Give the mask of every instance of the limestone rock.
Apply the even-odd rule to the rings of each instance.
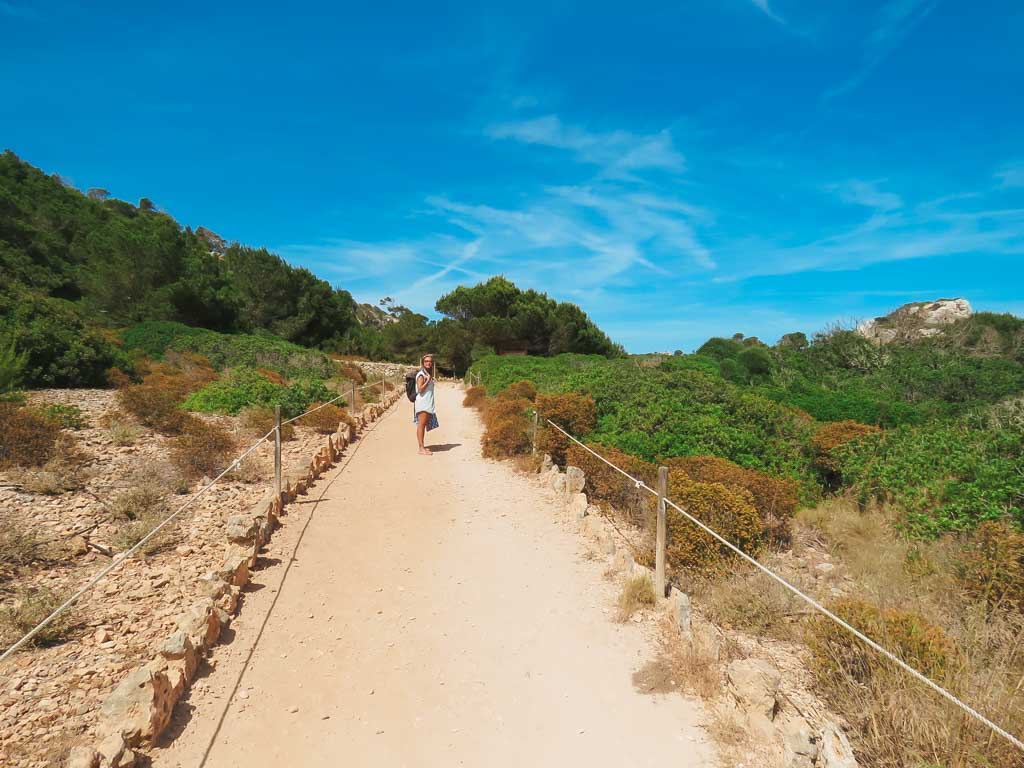
[[[583,492],[585,484],[585,474],[582,469],[574,466],[567,466],[565,472],[567,492],[571,494]]]
[[[206,649],[211,647],[216,641],[219,636],[221,627],[218,616],[214,609],[214,601],[210,598],[206,598],[192,605],[179,620],[179,628],[185,630],[194,648],[199,649]]]
[[[129,674],[103,703],[100,714],[100,723],[96,731],[106,737],[104,743],[113,742],[115,736],[121,738],[126,746],[133,747],[145,741],[150,743],[162,732],[169,722],[174,703],[171,685],[165,673],[164,662],[152,662]],[[101,744],[100,751],[106,759],[111,759],[107,752]]]
[[[819,753],[819,768],[859,768],[856,760],[852,749],[844,733],[833,723],[829,723],[823,728]]]
[[[245,545],[246,544],[253,545],[258,529],[258,522],[245,515],[238,514],[230,516],[226,522],[226,532],[228,540],[233,543]]]
[[[167,638],[160,649],[160,655],[170,662],[179,662],[186,680],[191,679],[198,667],[199,657],[187,633],[181,629]]]
[[[670,598],[673,618],[681,633],[685,636],[689,636],[692,628],[692,611],[691,602],[689,596],[676,588],[672,588]]]
[[[582,518],[587,515],[588,503],[586,495],[582,493],[575,493],[570,498],[567,507],[568,510],[573,517]]]
[[[742,709],[759,721],[762,719],[770,723],[775,717],[778,707],[777,697],[782,674],[769,662],[759,659],[741,659],[729,664],[726,671],[730,691]]]
[[[68,768],[98,768],[102,756],[92,747],[82,746],[76,746],[70,751],[66,764]]]
[[[968,301],[962,298],[942,299],[929,302],[915,302],[906,304],[887,315],[862,322],[856,329],[861,335],[879,343],[887,343],[895,341],[909,341],[936,335],[942,332],[943,327],[972,316],[973,311]]]
[[[632,554],[628,548],[623,548],[617,552],[613,560],[613,568],[626,574],[630,574],[634,568],[635,562]]]
[[[234,586],[243,586],[249,582],[249,568],[253,557],[251,547],[247,548],[237,544],[232,544],[230,549],[217,573],[223,580]]]
[[[784,754],[784,760],[783,764],[785,768],[813,768],[818,754],[818,749],[815,736],[810,725],[801,716],[785,724],[782,730]]]
[[[560,472],[556,474],[553,474],[551,486],[556,493],[564,494],[567,486],[566,476]]]
[[[553,462],[552,457],[548,454],[544,454],[541,467],[538,473],[542,474],[550,472],[553,467]]]

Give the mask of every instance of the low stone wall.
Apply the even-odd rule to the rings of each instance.
[[[734,660],[726,665],[725,672],[728,705],[734,708],[735,718],[758,743],[773,746],[784,757],[780,764],[786,768],[858,768],[853,751],[841,728],[831,720],[815,718],[813,724],[782,691],[782,672],[768,661],[756,658]],[[539,471],[541,481],[560,497],[573,518],[578,520],[581,533],[593,541],[601,552],[610,557],[614,568],[625,578],[644,576],[654,582],[654,570],[635,562],[632,551],[615,528],[588,499],[584,491],[586,480],[584,470],[568,465],[563,473],[546,455]],[[690,597],[674,586],[658,601],[669,613],[683,640],[710,658],[720,658],[725,635],[717,626],[693,616]]]
[[[169,724],[174,706],[189,688],[202,659],[219,640],[222,629],[228,625],[238,609],[240,591],[248,582],[258,554],[269,540],[290,503],[310,489],[321,475],[332,467],[349,444],[405,393],[389,392],[385,404],[371,404],[364,407],[352,426],[342,423],[337,433],[326,437],[325,444],[312,458],[307,469],[300,478],[283,489],[279,498],[271,491],[253,510],[228,517],[226,529],[230,545],[228,554],[219,567],[202,578],[204,598],[190,606],[177,620],[177,630],[163,641],[152,660],[129,673],[103,703],[98,723],[88,743],[73,748],[67,762],[68,768],[124,768],[138,763],[145,748],[152,745]]]

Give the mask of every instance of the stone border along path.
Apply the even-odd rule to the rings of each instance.
[[[152,747],[169,725],[176,703],[187,694],[206,656],[229,632],[228,628],[240,606],[240,597],[252,578],[252,571],[290,505],[307,494],[318,478],[333,467],[349,444],[372,423],[378,420],[405,393],[395,390],[388,393],[385,403],[364,405],[354,427],[342,423],[337,434],[325,436],[324,445],[312,459],[304,476],[282,490],[280,499],[272,492],[248,514],[234,515],[227,519],[226,531],[231,547],[221,566],[203,578],[206,597],[188,608],[178,619],[178,630],[164,641],[153,660],[129,673],[103,703],[98,724],[87,743],[74,747],[68,757],[67,768],[123,768],[136,765],[143,756],[141,750]]]
[[[417,456],[410,410],[403,404],[374,428],[341,474],[335,472],[271,543],[264,557],[279,563],[254,572],[244,611],[232,623],[233,640],[216,648],[207,664],[217,668],[197,681],[176,711],[166,738],[148,752],[155,768],[237,766],[442,766],[606,765],[703,767],[715,765],[715,753],[698,725],[701,705],[676,693],[653,695],[637,692],[632,675],[655,655],[654,637],[662,612],[647,612],[641,625],[612,621],[620,583],[606,577],[607,564],[578,533],[581,521],[551,488],[549,477],[516,473],[509,464],[484,460],[480,454],[481,425],[475,411],[461,408],[462,388],[439,384],[437,394],[441,429],[427,435],[437,450],[432,457]]]

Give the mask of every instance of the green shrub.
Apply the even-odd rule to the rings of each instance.
[[[8,290],[0,289],[0,333],[13,342],[23,360],[19,366],[25,384],[32,387],[75,387],[102,386],[105,382],[105,371],[116,365],[126,365],[123,354],[103,333],[87,324],[77,307],[70,302],[13,287]]]
[[[231,370],[225,378],[211,383],[189,396],[182,407],[188,410],[202,412],[213,412],[235,415],[244,408],[253,406],[269,408],[280,404],[284,417],[289,418],[299,415],[314,402],[330,400],[333,396],[322,381],[310,380],[296,382],[286,387],[272,382],[252,368],[243,366]]]
[[[946,531],[973,529],[979,522],[1010,517],[1019,528],[1024,522],[1024,434],[1011,430],[976,429],[962,422],[946,423],[941,422],[918,427],[901,427],[851,442],[835,451],[843,479],[865,499],[887,500],[905,512],[908,530],[915,535],[934,536]]]
[[[27,361],[27,352],[17,352],[14,339],[0,335],[0,393],[7,393],[15,390],[21,385]]]
[[[43,416],[52,421],[58,424],[63,428],[77,430],[85,428],[88,424],[79,407],[71,405],[45,403],[37,407]]]
[[[174,352],[188,352],[205,356],[217,370],[235,368],[268,369],[289,378],[327,379],[334,375],[336,367],[325,355],[269,334],[226,334],[167,321],[153,321],[139,324],[128,329],[122,335],[125,347],[141,349],[150,357],[159,358]]]

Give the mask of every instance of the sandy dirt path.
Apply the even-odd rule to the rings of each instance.
[[[247,766],[670,766],[685,768],[713,765],[712,750],[697,725],[698,707],[679,695],[652,696],[636,692],[631,675],[654,655],[648,631],[611,620],[616,587],[602,576],[606,564],[584,558],[584,544],[553,498],[535,479],[480,457],[478,417],[461,406],[462,391],[454,386],[437,387],[440,429],[427,436],[437,452],[429,458],[416,455],[410,404],[402,401],[349,451],[347,462],[320,481],[273,539],[267,567],[257,572],[227,643],[217,649],[208,670],[175,716],[172,742],[154,753],[155,768]]]

